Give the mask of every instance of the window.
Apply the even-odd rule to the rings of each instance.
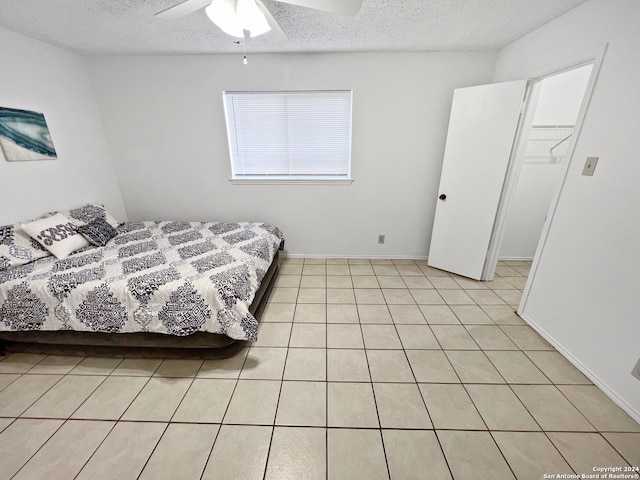
[[[246,181],[326,181],[351,182],[351,125],[352,91],[290,91],[286,92],[227,92],[223,93],[233,180]]]

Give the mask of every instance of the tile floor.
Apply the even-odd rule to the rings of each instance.
[[[538,479],[548,475],[593,473],[593,467],[640,467],[640,427],[514,314],[529,268],[525,262],[501,262],[493,282],[476,282],[431,269],[422,261],[287,259],[284,263],[260,326],[259,341],[231,359],[221,361],[90,358],[13,354],[0,360],[0,479],[360,479]]]

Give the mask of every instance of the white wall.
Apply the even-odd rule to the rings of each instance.
[[[288,255],[415,257],[427,256],[453,88],[489,82],[495,66],[495,53],[372,53],[368,54],[314,54],[250,55],[248,65],[243,65],[241,55],[92,58],[88,61],[130,219],[259,220],[276,223],[285,232]],[[221,93],[225,90],[353,89],[353,184],[349,186],[294,185],[232,185]],[[377,234],[386,234],[386,245],[377,245]]]
[[[7,162],[0,153],[0,225],[31,219],[51,210],[65,209],[91,202],[103,203],[118,219],[125,220],[125,210],[89,77],[82,58],[62,50],[0,28],[0,63],[2,70],[0,77],[0,106],[38,111],[44,113],[58,156],[57,160],[18,162]]]
[[[548,161],[537,160],[529,161],[520,158],[521,169],[507,218],[499,255],[500,259],[533,259],[549,207],[558,189],[564,169],[564,160],[560,159],[552,162],[550,156]],[[593,65],[587,65],[543,79],[536,87],[539,91],[533,113],[533,125],[575,125]]]
[[[588,2],[526,36],[499,52],[495,81],[519,78],[607,43],[607,50],[569,170],[538,266],[532,278],[529,297],[521,312],[531,324],[542,332],[606,391],[640,421],[640,382],[629,374],[640,354],[640,307],[638,301],[640,286],[640,220],[640,160],[640,114],[640,3],[635,0],[597,0]],[[582,176],[581,172],[586,156],[599,156],[600,160],[593,177]]]

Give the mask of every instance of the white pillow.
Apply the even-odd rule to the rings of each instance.
[[[68,218],[58,213],[49,217],[31,222],[27,224],[23,227],[23,231],[33,238],[60,260],[73,252],[89,245],[85,237],[78,233],[76,227]]]

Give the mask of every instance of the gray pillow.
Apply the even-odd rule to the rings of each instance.
[[[100,217],[98,217],[88,223],[77,227],[77,231],[81,234],[92,244],[96,246],[105,246],[109,240],[116,236],[117,232],[115,228],[105,219]]]

